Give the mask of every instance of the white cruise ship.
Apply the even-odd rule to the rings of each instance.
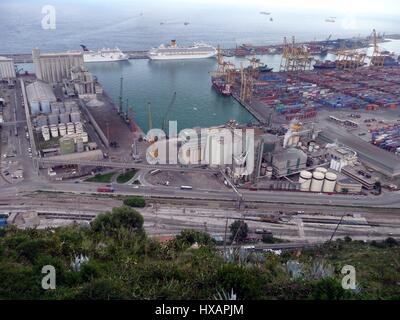
[[[88,63],[93,62],[110,62],[128,60],[129,56],[125,54],[118,48],[111,49],[109,48],[104,48],[100,50],[96,51],[88,50],[86,46],[82,45],[81,46],[83,49],[84,62]]]
[[[195,43],[191,46],[184,47],[182,46],[177,46],[176,41],[172,40],[170,45],[166,46],[162,45],[157,48],[151,49],[148,53],[148,57],[152,60],[169,60],[192,59],[196,59],[209,58],[213,57],[217,55],[217,49],[210,45],[202,43]]]

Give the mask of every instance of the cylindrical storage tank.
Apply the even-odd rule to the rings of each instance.
[[[83,143],[88,143],[88,136],[87,132],[83,132],[81,135],[81,136]]]
[[[59,129],[60,136],[65,136],[67,134],[66,129],[66,125],[63,123],[58,125],[60,126],[58,127]]]
[[[305,171],[301,171],[299,179],[300,187],[300,191],[308,192],[310,190],[312,179],[313,176],[311,172],[307,171],[303,170]]]
[[[75,125],[75,131],[76,133],[81,134],[83,131],[83,127],[81,122],[76,122]]]
[[[70,122],[70,117],[69,113],[62,113],[62,115],[61,113],[59,117],[60,119],[60,123],[65,123],[65,124],[69,122]]]
[[[325,175],[323,173],[319,172],[314,172],[313,175],[310,191],[313,192],[321,192],[324,182]]]
[[[273,167],[269,167],[271,166],[267,167],[266,172],[266,177],[271,178],[273,173]]]
[[[71,122],[75,122],[74,123],[82,121],[81,120],[80,113],[78,112],[72,112],[70,116],[71,116]]]
[[[58,123],[58,114],[50,114],[48,117],[49,125],[57,125]]]
[[[267,168],[267,164],[263,163],[261,166],[260,174],[261,176],[265,176],[266,174]]]
[[[315,169],[315,172],[319,172],[324,174],[324,175],[329,171],[325,168],[323,167],[319,167]]]
[[[51,135],[53,138],[57,138],[59,135],[58,129],[57,125],[51,125],[50,127],[50,131]]]
[[[337,175],[331,172],[327,172],[325,176],[325,179],[323,187],[323,192],[329,193],[334,192],[336,184],[337,179]]]
[[[74,134],[75,132],[75,127],[73,123],[68,123],[67,126],[67,134]]]

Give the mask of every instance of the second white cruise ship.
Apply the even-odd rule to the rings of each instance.
[[[128,60],[129,56],[125,54],[118,48],[111,49],[109,48],[105,48],[98,51],[96,51],[88,50],[86,46],[82,45],[81,46],[83,50],[84,62],[88,63],[91,62],[108,62],[119,61]]]
[[[149,59],[154,60],[169,60],[192,59],[198,59],[209,58],[213,57],[217,55],[217,49],[210,45],[202,43],[195,43],[191,46],[183,47],[185,46],[177,46],[176,41],[172,40],[170,45],[166,46],[162,45],[157,48],[154,48],[149,51],[148,54]]]

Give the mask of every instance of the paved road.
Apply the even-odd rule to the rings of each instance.
[[[330,206],[380,207],[391,208],[400,213],[400,192],[386,193],[381,196],[363,196],[341,195],[311,194],[296,192],[246,191],[242,191],[245,202],[250,203],[254,202],[296,204],[304,204]],[[236,201],[237,197],[230,189],[221,190],[203,190],[199,189],[187,190],[180,190],[179,188],[162,186],[144,186],[122,185],[115,185],[115,194],[128,195],[141,195],[146,197],[175,198],[226,201]],[[98,186],[105,186],[101,184],[88,183],[56,182],[52,183],[36,181],[26,181],[18,185],[19,192],[28,191],[28,192],[37,190],[82,193],[96,193]],[[2,188],[5,192],[8,187]]]

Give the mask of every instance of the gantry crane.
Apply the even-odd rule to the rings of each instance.
[[[222,55],[222,51],[219,45],[218,48],[218,56],[217,54],[218,60],[217,58],[218,63],[218,67],[216,71],[212,72],[211,73],[212,77],[215,78],[223,78],[227,84],[232,84],[235,82],[236,72],[236,68],[234,64],[233,63],[224,61]]]
[[[252,72],[247,69],[244,69],[242,64],[241,66],[240,72],[241,76],[240,99],[243,102],[251,103],[252,99],[253,91],[253,80],[254,80]]]
[[[293,72],[309,70],[311,68],[312,58],[311,58],[307,48],[304,46],[297,47],[295,42],[295,38],[293,35],[291,44],[288,44],[286,36],[284,39],[283,51],[281,63],[280,67],[280,71]]]
[[[377,39],[377,34],[375,29],[374,28],[372,34],[373,44],[373,48],[374,48],[372,56],[370,61],[370,65],[373,66],[379,67],[383,67],[385,62],[386,56],[381,53],[378,46]]]

